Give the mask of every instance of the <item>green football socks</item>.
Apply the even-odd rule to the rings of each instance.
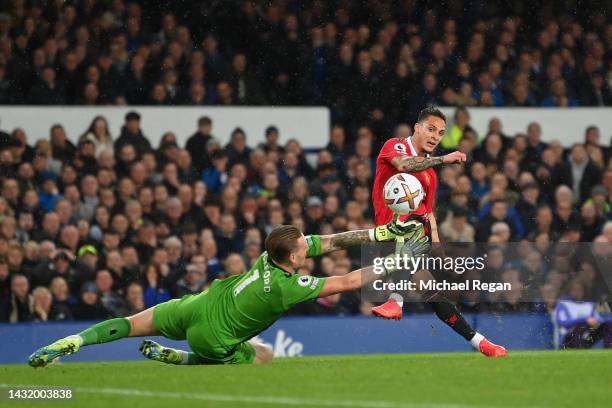
[[[96,324],[77,334],[82,338],[82,346],[111,342],[126,337],[128,337],[131,329],[131,325],[128,319],[124,318],[116,318],[108,320]]]

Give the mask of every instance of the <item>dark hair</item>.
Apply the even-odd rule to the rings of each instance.
[[[198,229],[196,225],[192,222],[187,222],[181,226],[181,235],[193,234],[197,234],[198,233]]]
[[[64,129],[64,127],[60,124],[54,124],[50,129],[50,133],[57,129],[65,130]]]
[[[271,125],[267,127],[265,131],[265,136],[267,137],[273,133],[278,133],[278,128],[276,127],[277,126]]]
[[[445,121],[446,123],[446,118],[444,114],[439,109],[435,107],[430,105],[420,111],[418,115],[417,122],[421,122],[427,119],[428,117],[433,116],[437,117]]]
[[[80,137],[80,139],[84,139],[88,135],[86,134],[92,133],[96,139],[98,139],[98,135],[96,135],[94,131],[95,127],[95,123],[99,120],[100,120],[104,121],[106,128],[106,135],[105,135],[110,141],[111,137],[109,131],[109,127],[107,119],[103,116],[99,115],[94,117],[90,123],[89,127],[87,129]]]
[[[289,254],[297,247],[297,241],[302,234],[302,232],[296,227],[292,225],[282,225],[272,230],[265,240],[265,247],[271,259],[276,262],[284,262],[288,260]]]
[[[198,126],[209,125],[213,124],[212,123],[212,120],[207,116],[203,116],[198,119]]]
[[[129,111],[125,116],[125,121],[136,120],[140,121],[140,114],[134,111]]]
[[[148,287],[147,276],[147,274],[150,268],[154,268],[153,269],[157,277],[158,283],[160,282],[163,277],[160,266],[150,262],[146,264],[145,264],[140,273],[141,278],[141,282],[143,283],[145,287]]]
[[[458,106],[460,107],[457,107],[454,113],[454,117],[456,118],[459,113],[463,113],[467,115],[469,118],[469,113],[466,107],[462,106]],[[443,119],[445,120],[444,117]]]
[[[246,139],[246,134],[244,131],[241,127],[236,127],[232,132],[230,138],[231,136],[231,140],[233,140],[235,136],[240,135],[244,136]]]

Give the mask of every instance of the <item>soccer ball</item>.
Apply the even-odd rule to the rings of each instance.
[[[405,173],[400,173],[394,175],[388,179],[383,188],[383,192],[385,204],[395,213],[400,214],[407,214],[416,210],[420,205],[425,196],[422,186],[419,180],[412,175]]]

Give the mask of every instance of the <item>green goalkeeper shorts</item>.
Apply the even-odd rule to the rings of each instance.
[[[215,335],[214,325],[209,322],[204,313],[208,299],[207,293],[203,292],[196,295],[188,295],[159,304],[154,307],[153,318],[154,328],[164,337],[175,340],[187,340],[190,347],[202,360],[204,364],[252,364],[255,358],[255,349],[249,342],[242,342],[233,347],[229,348],[221,343]]]

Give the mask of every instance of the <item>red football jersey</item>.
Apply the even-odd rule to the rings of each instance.
[[[384,202],[383,192],[383,188],[387,180],[393,175],[401,172],[394,167],[391,162],[394,157],[401,156],[405,156],[412,157],[417,155],[410,138],[391,138],[385,142],[377,158],[376,165],[376,172],[372,195],[373,205],[375,213],[375,221],[376,225],[384,225],[392,220],[394,214]],[[410,173],[418,179],[422,185],[424,190],[425,196],[417,210],[410,214],[412,216],[416,215],[421,217],[424,224],[428,222],[428,213],[433,212],[434,201],[437,188],[437,177],[434,168],[430,168],[420,172]]]

